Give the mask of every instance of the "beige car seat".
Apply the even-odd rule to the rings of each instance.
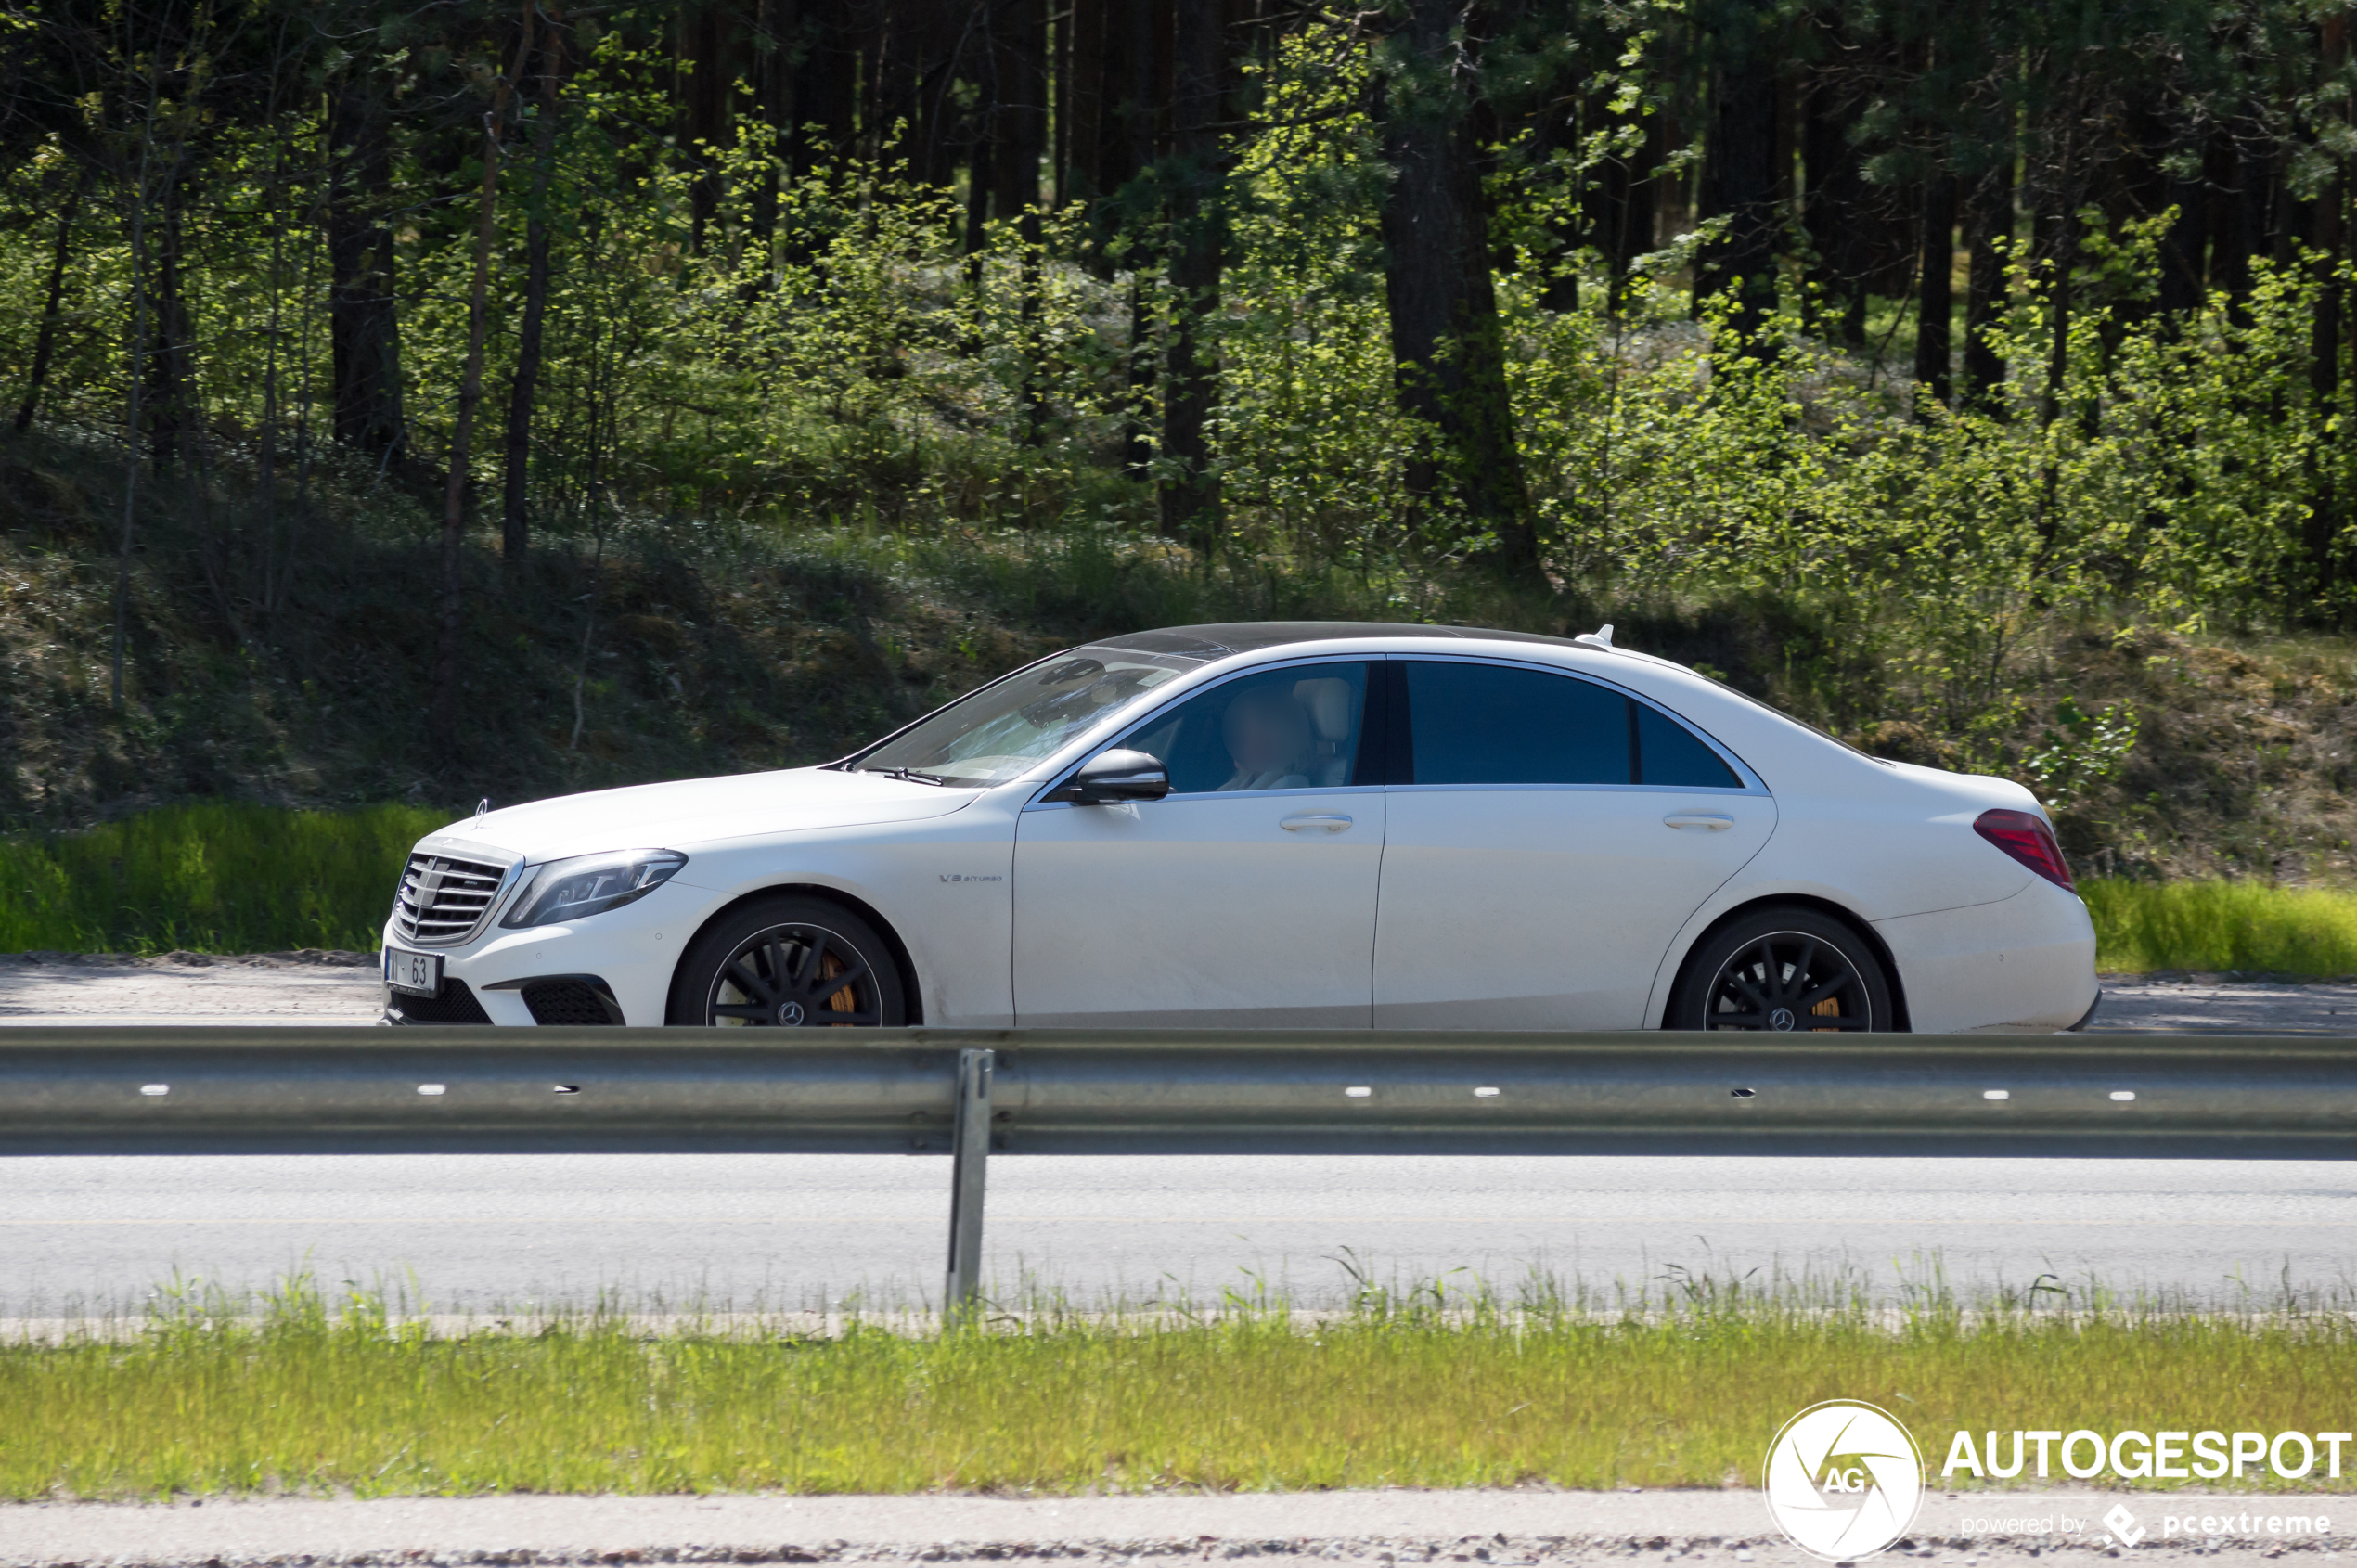
[[[1308,717],[1315,740],[1316,758],[1309,774],[1312,787],[1335,788],[1348,784],[1351,760],[1346,747],[1351,736],[1351,684],[1339,676],[1297,680],[1292,693]]]

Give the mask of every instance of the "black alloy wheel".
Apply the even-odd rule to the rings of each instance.
[[[709,929],[692,944],[674,983],[668,1015],[670,1023],[724,1027],[823,1027],[898,1026],[907,1021],[899,971],[887,947],[868,923],[842,907],[807,897],[778,897],[749,904]]]
[[[1666,1028],[1787,1033],[1892,1031],[1897,1025],[1888,983],[1881,965],[1856,932],[1827,916],[1802,907],[1758,911],[1713,934],[1694,955],[1671,1002]]]

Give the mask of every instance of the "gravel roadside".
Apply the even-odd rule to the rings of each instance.
[[[0,955],[0,1026],[102,1024],[374,1025],[382,1012],[382,986],[374,955],[344,951],[304,950],[297,952],[233,956],[174,953],[147,958],[39,952]]]
[[[236,1501],[159,1505],[30,1504],[0,1507],[0,1560],[11,1564],[207,1565],[242,1563],[375,1565],[505,1563],[1057,1562],[1088,1565],[1277,1556],[1360,1563],[1479,1562],[1492,1565],[1683,1560],[1797,1567],[1812,1562],[1777,1534],[1756,1490],[1714,1492],[1357,1491],[1043,1498],[971,1497],[519,1497]],[[2099,1522],[2119,1494],[1928,1495],[1910,1537],[1890,1555],[1963,1564],[1986,1560],[2122,1555]],[[2294,1550],[2325,1558],[2357,1550],[2357,1536],[2269,1533],[2269,1521],[2347,1511],[2348,1497],[2135,1497],[2141,1543],[2124,1553],[2143,1562],[2257,1562]],[[2223,1535],[2161,1536],[2165,1512],[2178,1518],[2211,1510]],[[2000,1534],[1979,1529],[1991,1521],[2018,1526]]]

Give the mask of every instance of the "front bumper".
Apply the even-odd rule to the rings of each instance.
[[[492,924],[470,943],[439,950],[444,957],[443,996],[426,1001],[386,992],[385,1023],[531,1026],[536,1023],[658,1025],[664,1023],[671,981],[681,945],[701,925],[711,893],[674,881],[623,907],[564,925],[513,930]],[[387,926],[383,939],[392,945],[416,948]]]

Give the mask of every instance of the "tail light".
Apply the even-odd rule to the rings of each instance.
[[[2043,817],[2029,812],[1994,808],[1981,814],[1975,823],[1975,830],[1983,838],[2034,872],[2067,891],[2075,891],[2074,880],[2052,829]]]

